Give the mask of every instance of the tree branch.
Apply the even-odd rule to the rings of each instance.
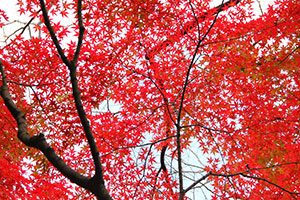
[[[0,88],[1,96],[6,106],[16,121],[18,126],[18,132],[17,136],[24,144],[30,147],[33,147],[40,150],[46,157],[56,169],[57,169],[66,177],[72,182],[84,188],[89,188],[90,178],[82,175],[70,167],[59,157],[51,146],[47,143],[45,138],[42,133],[38,134],[40,135],[30,136],[27,131],[27,125],[24,113],[16,106],[11,97],[8,88],[6,76],[3,65],[0,59],[0,67],[2,78],[3,85]]]
[[[199,183],[207,178],[211,175],[211,172],[207,173],[207,174],[203,176],[188,187],[183,191],[184,194],[188,192],[188,191],[192,189]]]
[[[178,30],[174,35],[172,35],[168,38],[159,44],[157,45],[146,54],[145,57],[147,60],[151,60],[161,49],[163,49],[177,41],[173,39],[176,38],[178,38],[178,35],[184,36],[200,22],[203,22],[207,18],[208,12],[206,12],[201,15],[202,16],[196,17],[195,16],[194,20],[185,24],[182,29]],[[241,1],[239,0],[230,0],[226,2],[222,1],[222,3],[218,6],[210,10],[216,9],[213,14],[213,15],[217,15],[221,12],[225,10],[225,8],[226,8],[232,5],[236,5]]]
[[[76,108],[84,130],[92,155],[95,167],[95,177],[97,177],[101,179],[100,183],[104,184],[103,173],[101,165],[101,163],[98,150],[95,141],[94,137],[92,133],[91,128],[82,103],[78,84],[75,68],[74,68],[70,71],[70,75],[72,86],[73,95],[75,102]]]
[[[40,2],[41,8],[43,15],[44,22],[49,32],[53,42],[63,62],[69,67],[70,67],[70,62],[66,56],[65,55],[63,49],[62,49],[60,44],[57,38],[54,30],[52,26],[51,25],[47,10],[45,4],[44,0],[39,0]]]
[[[81,121],[92,155],[95,168],[95,174],[92,178],[84,176],[74,170],[70,167],[57,155],[53,149],[47,142],[43,134],[41,134],[34,136],[30,136],[27,132],[27,125],[24,114],[13,102],[10,96],[8,88],[5,73],[1,62],[1,71],[3,82],[0,92],[3,99],[7,107],[18,123],[18,136],[21,141],[28,146],[36,148],[42,151],[49,161],[65,176],[73,182],[82,187],[90,191],[99,199],[106,200],[110,200],[112,199],[109,194],[104,185],[103,171],[98,150],[85,112],[82,104],[76,73],[76,63],[80,52],[84,31],[81,15],[81,0],[78,0],[78,18],[80,31],[79,36],[78,45],[72,62],[69,61],[60,45],[50,22],[44,0],[40,0],[41,9],[43,13],[44,22],[51,36],[53,42],[62,60],[69,68],[73,94],[77,111]]]
[[[277,184],[270,181],[265,178],[259,177],[257,177],[253,175],[249,175],[248,176],[249,172],[257,170],[267,169],[275,167],[279,167],[284,165],[293,164],[299,164],[299,162],[293,162],[289,163],[285,163],[271,166],[271,167],[254,168],[248,169],[245,171],[235,173],[231,174],[225,174],[209,172],[193,183],[183,191],[186,193],[202,181],[209,177],[210,176],[214,176],[223,177],[227,178],[237,176],[242,176],[248,178],[266,182],[272,185],[289,194],[290,194],[293,199],[297,199],[298,198],[294,195],[300,195],[300,193],[298,193],[292,192]]]
[[[76,64],[79,57],[80,52],[83,40],[84,33],[85,29],[83,24],[82,15],[82,0],[78,0],[77,11],[78,22],[79,28],[79,33],[77,47],[75,52],[74,55],[72,62],[75,64]]]
[[[263,181],[268,183],[280,189],[285,192],[289,193],[292,197],[292,198],[297,200],[298,199],[294,196],[296,195],[300,195],[300,193],[295,193],[288,190],[279,185],[272,182],[264,178],[252,176],[253,175],[247,175],[247,173],[250,173],[248,172],[253,170],[247,170],[247,171],[235,173],[233,174],[224,174],[214,173],[210,173],[211,177],[212,176],[227,177],[225,178],[236,176],[242,176],[248,178],[254,179],[259,181]]]
[[[206,32],[202,38],[201,39],[199,34],[199,40],[194,53],[191,61],[187,71],[185,81],[183,86],[182,93],[180,100],[180,105],[178,110],[177,121],[176,126],[177,124],[177,135],[176,140],[178,151],[178,165],[179,179],[179,183],[180,193],[179,200],[182,200],[184,195],[183,184],[182,170],[181,159],[181,135],[180,131],[181,127],[180,123],[181,121],[181,115],[183,108],[184,100],[187,86],[188,86],[190,74],[192,68],[194,64],[194,61],[199,50],[201,44],[206,38],[209,33],[213,27],[219,14],[222,10],[223,9],[218,9],[218,10],[214,19],[208,30]],[[196,17],[195,21],[198,23],[198,19]],[[225,4],[224,3],[224,0],[223,0],[221,5]],[[223,8],[222,6],[219,8]]]
[[[61,57],[62,61],[68,66],[70,72],[70,76],[71,80],[73,96],[75,101],[76,108],[82,124],[84,131],[90,147],[95,167],[95,177],[99,178],[101,184],[104,184],[103,173],[101,164],[99,154],[94,138],[92,134],[91,128],[84,109],[81,99],[80,92],[77,79],[76,70],[76,62],[78,58],[80,51],[83,37],[84,29],[82,21],[81,12],[81,7],[82,3],[81,0],[78,0],[78,7],[77,12],[78,16],[78,20],[80,31],[77,49],[75,53],[74,58],[71,62],[66,58],[62,49],[58,41],[49,19],[44,1],[40,0],[41,7],[45,23],[58,52]]]

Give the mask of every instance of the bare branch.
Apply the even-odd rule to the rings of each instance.
[[[259,8],[262,15],[263,13],[263,11],[260,0],[256,0],[259,6]]]
[[[207,178],[211,175],[211,172],[210,172],[206,174],[202,177],[196,181],[188,187],[183,191],[184,194],[188,192],[188,191],[192,189],[199,183]]]

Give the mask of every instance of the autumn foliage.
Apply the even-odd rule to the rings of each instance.
[[[253,5],[258,2],[249,0],[218,1],[214,4],[207,0],[192,0],[188,1],[174,0],[86,0],[82,1],[54,0],[18,0],[19,15],[31,16],[32,20],[1,44],[0,55],[1,60],[0,137],[0,199],[167,199],[277,199],[300,199],[300,12],[300,2],[296,0],[276,0],[263,14],[254,13]],[[5,10],[0,10],[0,27],[4,28],[12,19],[7,18]]]

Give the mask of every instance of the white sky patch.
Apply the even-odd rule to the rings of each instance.
[[[30,19],[30,17],[22,16],[21,17],[17,11],[18,10],[17,1],[15,0],[8,1],[6,0],[0,0],[1,9],[5,12],[9,19],[9,21],[4,23],[6,24],[6,25],[0,29],[0,47],[4,46],[6,41],[5,41],[7,37],[11,37],[15,32],[26,24]]]

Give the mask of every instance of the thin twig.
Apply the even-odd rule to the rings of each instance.
[[[184,85],[183,84],[182,96],[181,94],[180,104],[178,112],[177,121],[176,125],[177,125],[177,134],[176,140],[178,151],[177,150],[178,161],[179,181],[179,200],[182,200],[184,195],[183,182],[182,172],[181,155],[181,138],[180,127],[181,117],[181,113],[183,109],[184,99],[186,91],[187,86],[189,81],[189,77],[191,72],[191,70],[194,65],[194,61],[198,53],[198,51],[202,42],[204,41],[209,33],[212,29],[221,10],[218,10],[218,11],[212,23],[209,28],[203,36],[201,39],[199,34],[198,36],[199,38],[199,40],[189,66],[187,72]],[[195,20],[198,22],[197,17]],[[222,2],[222,6],[224,2],[224,0]]]

